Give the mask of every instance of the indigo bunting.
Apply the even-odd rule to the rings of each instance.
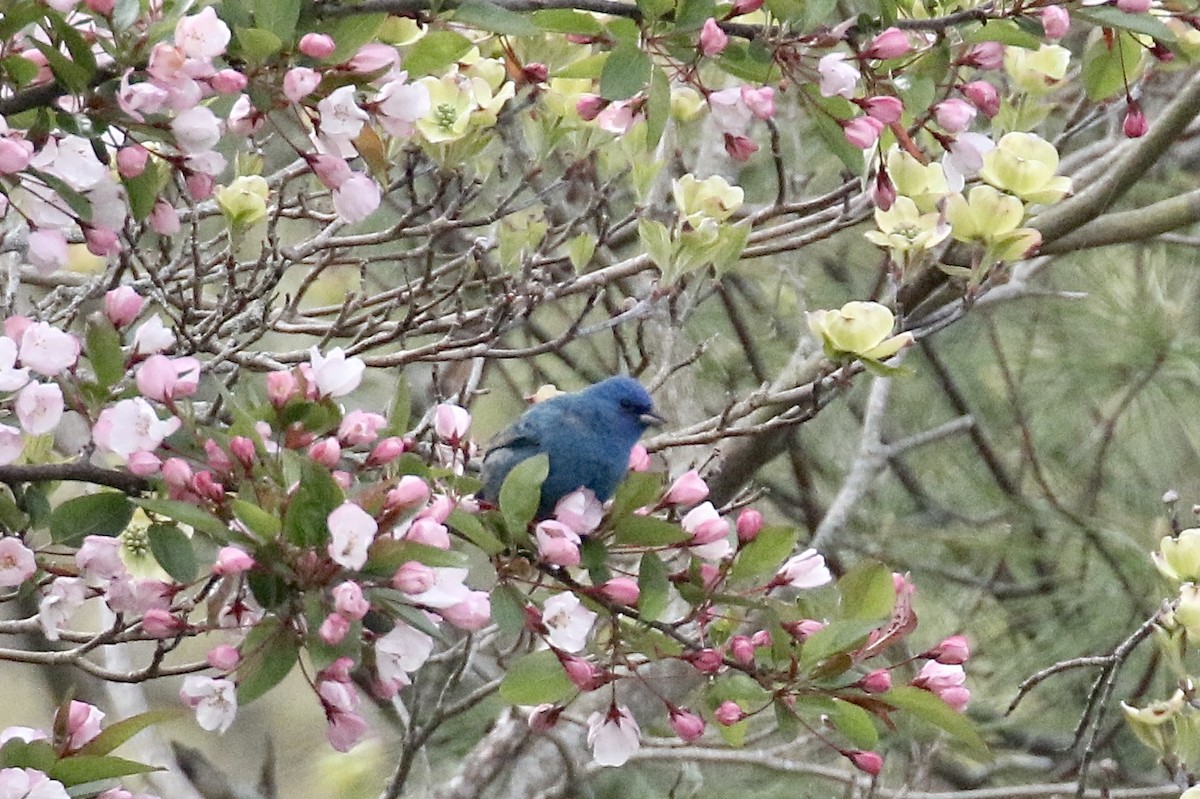
[[[542,453],[549,455],[549,473],[542,486],[537,518],[547,518],[562,497],[582,487],[590,489],[601,502],[611,497],[627,470],[631,450],[648,425],[663,421],[654,410],[652,399],[642,385],[632,378],[617,376],[608,378],[580,392],[560,395],[534,405],[510,427],[495,438],[484,457],[482,471],[483,486],[479,493],[480,499],[496,505],[504,478],[520,462]]]

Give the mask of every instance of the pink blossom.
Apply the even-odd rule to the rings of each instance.
[[[629,471],[642,472],[648,470],[650,466],[650,459],[649,454],[644,445],[639,444],[635,444],[631,450],[629,462]]]
[[[347,569],[361,569],[366,562],[368,548],[373,541],[378,528],[376,520],[360,507],[350,502],[345,502],[328,515],[327,524],[332,538],[327,548],[330,558]]]
[[[347,752],[365,737],[370,728],[365,719],[358,713],[339,710],[331,710],[327,716],[328,725],[326,731],[326,737],[332,748],[339,752]]]
[[[379,207],[382,197],[381,187],[373,178],[363,173],[354,172],[332,191],[332,199],[335,210],[341,218],[352,224],[363,221]]]
[[[861,76],[857,68],[845,61],[847,54],[843,52],[834,52],[823,56],[818,63],[819,85],[820,93],[826,97],[841,96],[848,99],[853,97]]]
[[[882,122],[870,116],[863,116],[842,123],[843,131],[848,142],[859,149],[864,149],[874,146],[884,126]]]
[[[118,235],[114,230],[104,227],[93,225],[82,225],[86,247],[91,254],[102,257],[114,254],[120,250]]]
[[[413,134],[416,122],[429,113],[431,102],[428,89],[420,83],[407,83],[405,74],[401,72],[401,76],[384,84],[374,98],[378,121],[390,135],[401,138],[408,138]]]
[[[0,539],[0,586],[7,587],[14,587],[20,585],[35,573],[37,568],[34,553],[15,537],[7,536]]]
[[[640,597],[640,590],[635,579],[628,577],[616,577],[609,580],[600,586],[600,594],[612,601],[629,606],[636,606]]]
[[[208,199],[213,195],[215,186],[215,181],[212,175],[199,172],[193,172],[186,174],[185,185],[189,195],[193,200],[200,201]]]
[[[64,410],[64,401],[62,392],[57,384],[30,382],[17,394],[15,405],[15,411],[23,430],[30,435],[40,435],[52,432],[61,421]]]
[[[327,615],[318,629],[318,633],[322,641],[329,646],[334,646],[340,643],[348,633],[351,623],[347,618],[336,612]]]
[[[1116,0],[1116,4],[1117,8],[1127,13],[1136,14],[1148,12],[1152,4],[1152,0]]]
[[[224,54],[231,37],[231,32],[227,25],[217,17],[215,9],[211,6],[206,6],[197,14],[180,18],[176,25],[174,39],[175,45],[187,58],[211,59]]]
[[[392,579],[393,587],[406,594],[417,596],[429,591],[437,584],[437,573],[430,567],[416,561],[409,561],[399,566]]]
[[[946,689],[938,694],[941,699],[954,710],[961,713],[965,710],[970,700],[970,691],[966,688],[961,686]]]
[[[768,120],[774,117],[776,110],[773,87],[767,86],[756,89],[749,86],[742,86],[740,91],[742,101],[755,117],[761,120]]]
[[[16,315],[4,318],[3,325],[4,335],[15,342],[20,342],[24,334],[33,323],[28,317]]]
[[[249,570],[255,566],[255,560],[251,555],[239,547],[230,545],[220,548],[212,570],[212,574],[222,576],[239,574]]]
[[[144,612],[141,624],[143,631],[153,638],[162,639],[174,637],[183,632],[187,626],[185,621],[166,609],[152,608]]]
[[[250,137],[257,133],[265,125],[266,117],[255,108],[247,95],[241,94],[234,103],[227,117],[226,126],[227,130],[239,136]]]
[[[728,43],[728,37],[716,20],[711,17],[705,21],[702,27],[699,39],[699,50],[705,57],[714,57],[724,50]]]
[[[862,690],[868,693],[883,693],[891,689],[892,685],[892,678],[891,673],[888,669],[880,668],[869,673],[861,679],[858,683]]]
[[[66,265],[68,254],[66,238],[62,231],[54,228],[40,228],[30,233],[27,240],[27,259],[40,275],[49,275]]]
[[[335,40],[327,34],[310,32],[301,37],[296,48],[303,54],[314,59],[324,59],[332,55],[336,48]]]
[[[430,636],[414,628],[402,621],[398,621],[390,632],[377,640],[375,644],[376,666],[381,681],[400,687],[409,683],[408,674],[420,668],[432,654],[433,640]]]
[[[327,189],[336,190],[353,174],[345,159],[335,155],[322,153],[305,156],[310,168]]]
[[[833,578],[822,556],[814,549],[810,548],[791,558],[783,564],[775,578],[775,584],[780,585],[787,585],[795,588],[804,589],[818,587],[831,582]]]
[[[227,68],[218,71],[209,78],[209,83],[213,90],[223,95],[233,95],[242,92],[248,84],[248,78],[242,73],[236,70]]]
[[[317,107],[320,114],[319,128],[323,135],[347,140],[352,139],[358,135],[363,125],[368,119],[368,113],[357,104],[355,86],[344,86],[336,89],[318,103]]]
[[[608,675],[598,667],[587,660],[554,650],[569,679],[580,691],[591,691],[609,682]]]
[[[543,703],[536,706],[531,712],[528,720],[529,728],[535,732],[543,733],[553,728],[557,723],[564,708],[559,705]]]
[[[229,449],[231,453],[245,469],[249,470],[255,461],[257,456],[257,451],[253,440],[245,436],[232,436],[229,442]]]
[[[177,211],[171,204],[162,199],[157,199],[148,218],[151,228],[157,233],[164,236],[175,236],[179,231],[181,226]]]
[[[963,132],[947,145],[947,150],[942,160],[943,171],[945,175],[948,189],[953,192],[962,191],[966,178],[974,177],[983,165],[983,154],[995,148],[995,144],[984,134],[968,132]]]
[[[10,740],[18,740],[28,743],[39,740],[46,740],[50,737],[44,732],[30,727],[18,726],[11,726],[0,730],[0,748]]]
[[[129,76],[134,73],[132,68],[125,70],[117,94],[118,104],[122,111],[138,122],[145,122],[143,113],[150,114],[156,113],[163,107],[167,100],[168,94],[166,90],[151,82],[146,82],[135,84],[129,84]]]
[[[162,352],[171,347],[175,342],[175,334],[164,326],[161,316],[155,315],[139,325],[134,332],[133,342],[135,354],[144,356]]]
[[[961,665],[969,659],[970,653],[970,647],[967,638],[962,635],[954,635],[943,640],[935,647],[926,653],[926,657],[931,657],[939,663],[949,665]]]
[[[123,285],[106,292],[104,300],[105,315],[114,326],[118,328],[124,327],[135,319],[142,309],[144,299],[131,286]]]
[[[34,152],[34,147],[32,143],[23,139],[14,137],[0,137],[0,174],[10,174],[18,172],[26,168],[29,164]]]
[[[589,488],[580,488],[564,496],[556,503],[553,515],[556,521],[560,522],[578,535],[585,535],[595,531],[603,520],[604,507]]]
[[[272,372],[267,375],[266,386],[268,396],[273,406],[280,409],[298,394],[298,382],[293,372],[289,370]]]
[[[44,773],[35,769],[13,767],[0,769],[0,796],[15,799],[68,799],[69,795],[61,782],[51,779]]]
[[[549,564],[570,567],[580,565],[580,536],[567,526],[557,521],[545,520],[537,524],[535,531],[539,558]]]
[[[758,144],[751,139],[745,136],[737,136],[727,133],[724,136],[724,146],[726,151],[731,158],[740,163],[747,161],[759,148]]]
[[[315,441],[308,449],[308,457],[314,461],[332,469],[339,463],[341,456],[341,448],[337,438],[325,438]]]
[[[1124,135],[1130,138],[1139,138],[1145,135],[1149,129],[1147,118],[1141,108],[1140,104],[1133,100],[1128,100],[1127,105],[1126,114],[1124,118],[1122,127]]]
[[[226,672],[234,670],[240,662],[241,657],[239,652],[236,647],[228,644],[219,644],[207,653],[206,659],[210,666],[221,671]]]
[[[162,463],[161,459],[152,453],[143,451],[139,451],[130,454],[126,466],[130,472],[139,476],[150,476],[156,474],[160,470]]]
[[[969,127],[977,112],[976,108],[966,101],[956,98],[950,98],[935,105],[932,110],[937,124],[949,132],[954,133],[962,132]]]
[[[171,586],[159,580],[147,579],[132,580],[125,574],[109,583],[104,595],[105,602],[114,613],[120,613],[132,616],[142,615],[152,609],[165,610],[169,609],[173,592]]]
[[[746,714],[736,702],[731,700],[725,700],[719,705],[714,713],[715,720],[724,726],[731,726],[741,721],[746,718]]]
[[[406,540],[424,544],[442,550],[448,550],[451,546],[447,527],[431,517],[422,516],[414,520],[404,536]]]
[[[196,675],[190,675],[184,679],[180,694],[181,701],[186,705],[195,709],[197,721],[200,727],[209,731],[225,732],[233,722],[237,712],[236,686],[231,680],[221,678],[217,679]]]
[[[927,661],[911,684],[917,687],[939,694],[948,689],[962,686],[965,682],[966,676],[963,667],[959,664],[943,664],[936,661]]]
[[[434,430],[438,437],[452,444],[456,444],[464,438],[469,428],[471,420],[469,412],[464,408],[458,405],[450,403],[441,403],[436,406],[434,413]]]
[[[135,178],[144,172],[149,155],[148,151],[138,143],[120,149],[117,154],[116,161],[119,174],[126,178]]]
[[[221,121],[207,106],[195,106],[178,114],[169,124],[177,146],[185,153],[189,154],[209,151],[218,143],[221,133]],[[206,10],[212,10],[210,5]]]
[[[669,714],[669,724],[679,738],[688,743],[693,742],[701,737],[705,729],[705,722],[700,716],[687,710],[671,707]]]
[[[886,125],[890,125],[900,120],[903,112],[903,102],[898,98],[885,95],[864,98],[857,103],[865,112],[869,116]]]
[[[83,604],[86,598],[86,587],[82,579],[69,577],[59,577],[54,579],[39,603],[38,620],[47,639],[53,641],[59,640],[61,628]]]
[[[748,543],[754,539],[762,528],[764,522],[762,514],[758,511],[751,508],[745,508],[739,514],[736,521],[736,529],[738,540],[742,543]]]
[[[405,475],[387,495],[386,504],[389,508],[398,507],[406,507],[426,502],[430,496],[430,487],[423,479],[415,475]]]
[[[743,135],[748,129],[754,117],[750,107],[745,101],[742,90],[736,86],[723,90],[712,92],[707,96],[707,102],[713,122],[723,133],[738,136]]]
[[[911,52],[912,48],[906,33],[895,27],[889,27],[877,35],[863,53],[865,57],[874,59],[885,60],[899,57]]]
[[[60,138],[50,137],[30,161],[31,165],[55,175],[78,191],[86,191],[97,187],[100,183],[108,178],[108,165],[99,160],[88,139],[72,134]]]
[[[360,357],[346,357],[341,347],[333,348],[327,355],[322,355],[315,346],[310,349],[310,361],[313,380],[320,395],[337,398],[353,392],[360,385],[366,365]]]
[[[753,641],[748,637],[744,635],[733,636],[729,641],[728,647],[731,657],[739,663],[745,665],[749,665],[753,663],[755,658],[754,651],[755,647]]]
[[[5,392],[18,390],[29,382],[28,368],[19,368],[15,367],[18,357],[18,348],[14,340],[5,336],[0,336],[0,390]]]
[[[638,119],[643,118],[641,114],[635,114],[633,105],[627,101],[617,101],[609,104],[597,114],[595,121],[599,128],[614,135],[624,135]]]
[[[593,712],[589,718],[587,738],[588,744],[592,750],[594,762],[602,766],[622,766],[640,747],[640,728],[627,707],[612,705],[607,712]]]
[[[730,13],[733,17],[752,13],[760,8],[763,4],[764,0],[735,0]]]
[[[991,41],[985,41],[973,46],[963,58],[963,64],[987,70],[994,70],[1003,67],[1005,46],[999,42]]]
[[[321,74],[312,68],[300,66],[289,69],[284,75],[282,86],[284,95],[290,102],[295,103],[312,93],[319,85],[322,79]]]
[[[181,421],[173,415],[164,420],[160,419],[152,406],[144,398],[137,397],[121,401],[102,410],[92,432],[93,440],[101,450],[113,453],[125,459],[134,451],[154,451],[165,438],[179,428]]]
[[[683,518],[681,522],[683,529],[691,535],[691,545],[698,545],[709,544],[724,539],[729,533],[729,522],[721,517],[714,507],[711,502],[705,502],[687,513]]]
[[[875,752],[871,751],[853,750],[845,753],[846,757],[852,762],[854,766],[865,773],[874,776],[878,776],[882,770],[883,760],[882,756]]]
[[[686,472],[674,481],[663,498],[665,504],[690,506],[700,502],[708,496],[709,488],[697,470],[693,469]]]
[[[599,96],[591,94],[582,94],[576,103],[576,112],[583,121],[594,121],[603,109],[607,106],[608,102]]]
[[[386,426],[387,420],[382,415],[356,409],[349,412],[343,419],[338,428],[337,436],[340,441],[347,446],[353,446],[372,443],[377,437],[379,430]]]
[[[960,89],[965,97],[982,113],[992,119],[999,111],[1000,101],[996,86],[986,81],[978,80],[963,85]]]
[[[197,391],[200,372],[200,362],[194,357],[169,358],[160,354],[149,356],[138,368],[136,374],[136,382],[138,389],[146,398],[164,402],[194,395]]]
[[[353,581],[345,581],[334,587],[331,592],[334,600],[334,606],[336,611],[349,619],[353,620],[362,619],[370,609],[370,603],[364,596],[361,586]]]
[[[483,591],[470,591],[465,599],[461,602],[440,610],[440,615],[449,623],[459,629],[467,631],[476,631],[481,629],[489,623],[491,619],[490,599],[488,593]]]
[[[8,425],[0,424],[0,465],[7,465],[14,462],[22,454],[24,447],[24,438],[20,430]]]
[[[584,606],[576,595],[569,592],[562,592],[547,599],[544,604],[542,614],[542,622],[546,629],[550,645],[565,652],[576,653],[585,647],[591,630],[598,615]]]
[[[1046,38],[1053,41],[1061,39],[1066,35],[1070,27],[1070,16],[1068,11],[1061,6],[1051,5],[1043,8],[1041,12],[1041,20]]]
[[[217,503],[223,502],[225,498],[225,490],[223,484],[216,479],[211,471],[205,470],[197,473],[193,478],[190,487],[193,493],[200,497],[205,498]]]
[[[371,43],[362,46],[346,65],[352,71],[362,73],[368,73],[390,68],[399,64],[400,56],[395,47],[380,43]]]
[[[127,572],[125,564],[121,557],[121,542],[118,538],[107,536],[86,536],[75,556],[75,562],[81,577],[103,581],[110,581],[125,576]]]
[[[373,448],[366,461],[366,467],[376,467],[385,465],[391,462],[408,450],[408,445],[402,437],[392,436],[382,440]]]

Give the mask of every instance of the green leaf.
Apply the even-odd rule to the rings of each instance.
[[[1091,6],[1071,9],[1071,18],[1084,20],[1099,26],[1148,35],[1165,44],[1176,43],[1177,35],[1157,17],[1150,14],[1132,14],[1111,6]]]
[[[88,318],[86,329],[86,351],[100,388],[107,391],[123,377],[125,370],[125,360],[122,352],[120,336],[111,322],[101,314],[94,314]]]
[[[831,707],[828,717],[831,723],[853,744],[859,749],[868,750],[875,748],[879,740],[879,734],[871,714],[859,706],[847,701],[834,698],[831,703]]]
[[[878,562],[868,561],[858,564],[838,580],[837,586],[841,599],[842,614],[845,618],[878,621],[889,617],[895,604],[896,596],[891,569]]]
[[[623,100],[631,97],[644,89],[650,77],[652,64],[649,56],[634,44],[622,44],[613,50],[611,56],[606,62],[600,76],[599,95],[608,100]]]
[[[810,115],[814,130],[830,152],[842,161],[848,171],[859,175],[864,169],[863,153],[848,142],[840,125],[826,113],[817,112]],[[831,107],[839,105],[836,101],[842,98],[822,98],[814,91],[809,94],[817,104],[829,111]]]
[[[663,476],[660,472],[630,472],[615,493],[610,514],[614,519],[630,514],[635,510],[652,504],[658,500],[663,490]]]
[[[284,514],[283,531],[288,541],[302,547],[322,546],[328,541],[329,533],[327,520],[330,513],[344,502],[343,492],[334,480],[328,469],[307,459],[301,463],[301,480]]]
[[[670,12],[674,10],[675,5],[674,0],[636,0],[636,4],[642,15],[643,21],[655,21],[660,19],[665,16]]]
[[[41,740],[27,743],[15,737],[6,742],[0,749],[0,767],[11,768],[33,768],[44,772],[48,771],[58,758],[56,751],[49,741]]]
[[[451,550],[446,550],[413,541],[379,538],[370,546],[368,559],[362,570],[375,574],[391,575],[404,563],[415,561],[431,567],[445,567],[462,568],[468,565],[467,556],[463,553]]]
[[[246,28],[238,27],[236,31],[236,37],[241,49],[241,55],[252,63],[262,63],[280,51],[283,46],[283,41],[273,32],[259,28]]]
[[[878,627],[878,623],[856,620],[835,621],[810,636],[804,641],[800,661],[801,668],[807,670],[822,660],[836,654],[847,652],[860,646],[865,642],[870,632]]]
[[[148,530],[148,535],[151,552],[158,563],[177,583],[187,584],[194,580],[198,571],[196,555],[192,542],[177,525],[152,524]]]
[[[565,67],[555,72],[553,76],[558,78],[579,79],[587,78],[592,79],[599,78],[602,73],[607,62],[612,54],[611,52],[602,52],[573,62]]]
[[[456,508],[451,512],[446,521],[447,526],[461,535],[489,556],[498,554],[506,549],[504,543],[485,528],[477,516]]]
[[[645,552],[641,558],[638,576],[639,599],[637,608],[641,618],[646,621],[656,621],[667,607],[669,596],[669,584],[666,566],[654,552]]]
[[[1030,33],[1009,20],[994,20],[987,23],[978,28],[965,37],[967,42],[974,43],[989,41],[1035,50],[1039,49],[1043,41],[1040,37]],[[1073,9],[1072,16],[1076,15]]]
[[[291,599],[292,591],[286,580],[280,575],[256,569],[247,573],[246,578],[248,586],[256,601],[265,608],[270,609],[276,608]]]
[[[455,9],[453,18],[455,22],[495,33],[513,36],[536,36],[542,31],[537,24],[526,15],[502,7],[486,0],[466,0]]]
[[[502,700],[514,705],[533,705],[556,702],[566,699],[576,690],[553,651],[541,650],[523,656],[510,666],[499,687],[499,694]]]
[[[282,529],[282,524],[276,514],[265,510],[257,505],[242,499],[233,499],[232,506],[235,517],[253,534],[263,540],[273,539]]]
[[[263,695],[286,677],[298,660],[298,646],[289,629],[283,627],[279,619],[273,616],[265,619],[253,628],[241,646],[242,660],[237,669],[238,682],[237,695],[239,704],[244,705]]]
[[[445,30],[436,30],[428,33],[413,44],[404,60],[404,68],[411,77],[418,77],[442,72],[469,51],[472,45],[469,39],[460,34]]]
[[[98,756],[76,755],[58,760],[47,772],[49,777],[60,782],[65,786],[71,786],[164,770],[159,767],[140,763],[122,758],[109,756]]]
[[[17,87],[25,86],[36,78],[39,70],[37,65],[30,60],[21,56],[10,56],[0,60],[0,65],[7,77],[9,82]]]
[[[192,527],[196,530],[207,534],[219,542],[228,542],[230,535],[230,531],[227,524],[212,514],[192,504],[176,500],[149,498],[133,498],[133,504],[149,512],[169,518]]]
[[[412,404],[410,386],[404,376],[400,374],[388,415],[388,423],[385,435],[399,435],[407,431],[411,416]]]
[[[677,524],[653,517],[632,515],[618,520],[615,529],[615,539],[618,544],[634,546],[657,547],[678,544],[689,539],[690,535]]]
[[[515,635],[520,633],[524,629],[526,621],[525,608],[526,602],[524,596],[513,586],[506,584],[499,584],[490,593],[491,619],[499,628],[503,632]]]
[[[791,527],[775,526],[763,528],[754,539],[740,551],[730,573],[730,579],[737,582],[760,582],[775,574],[784,561],[794,551],[799,531]]]
[[[671,101],[669,80],[663,70],[658,67],[653,67],[651,74],[650,88],[646,105],[647,126],[646,137],[648,147],[653,148],[658,145],[670,116]]]
[[[527,529],[528,525],[533,519],[540,503],[541,487],[548,474],[549,468],[549,456],[543,453],[519,462],[506,476],[499,492],[499,505],[507,527],[511,535],[519,537]]]
[[[1110,48],[1103,36],[1099,37],[1090,43],[1084,53],[1081,77],[1087,96],[1094,101],[1102,101],[1124,93],[1127,84],[1132,84],[1141,76],[1144,50],[1131,33],[1117,31]]]
[[[638,220],[638,232],[640,244],[658,269],[665,274],[671,271],[674,258],[675,245],[672,241],[669,229],[663,224],[655,220],[643,218]]]
[[[355,14],[345,16],[327,30],[336,43],[335,51],[325,59],[326,63],[337,64],[348,60],[365,44],[373,40],[380,28],[388,20],[388,13],[379,13]]]
[[[284,42],[291,42],[294,37],[301,10],[301,0],[255,0],[254,7],[254,18],[256,27],[270,32]]]
[[[189,715],[183,708],[165,708],[145,712],[110,724],[96,737],[79,750],[80,755],[100,756],[108,754],[143,730],[153,725],[172,721]]]
[[[941,729],[966,746],[976,755],[986,755],[988,751],[986,744],[974,726],[966,716],[956,711],[931,692],[910,686],[900,686],[877,696],[878,699],[898,709],[906,711],[916,717]]]
[[[137,176],[131,178],[121,177],[122,182],[126,189],[130,210],[135,219],[141,221],[146,219],[150,214],[160,196],[163,182],[163,174],[156,159],[149,159],[144,170]]]
[[[679,0],[675,16],[676,30],[682,32],[700,29],[708,18],[715,17],[715,0]]]
[[[49,523],[52,540],[56,543],[71,546],[79,546],[85,537],[92,535],[105,536],[116,536],[125,530],[131,520],[134,508],[127,496],[119,492],[104,491],[74,498],[61,503],[51,514]]]
[[[532,20],[540,29],[548,33],[574,34],[588,36],[599,36],[604,30],[593,15],[571,9],[545,9],[536,11],[532,15]]]
[[[774,64],[773,56],[770,50],[757,42],[732,41],[721,54],[718,61],[720,68],[729,74],[752,82],[763,83],[769,82],[778,77],[778,70]]]
[[[581,564],[588,572],[593,585],[601,585],[611,579],[612,575],[608,565],[609,550],[603,541],[595,537],[588,536],[583,539],[580,549]]]

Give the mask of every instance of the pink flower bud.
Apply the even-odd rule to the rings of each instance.
[[[977,112],[976,108],[966,101],[954,97],[941,102],[933,107],[933,114],[937,124],[947,131],[953,133],[965,131],[969,127]]]
[[[776,112],[774,89],[768,86],[762,87],[757,89],[747,85],[741,87],[741,100],[751,112],[755,118],[766,121],[773,118]]]
[[[118,172],[123,178],[134,178],[140,175],[145,169],[149,154],[145,148],[138,144],[122,147],[118,152],[116,159]]]
[[[969,659],[970,653],[969,641],[962,635],[954,635],[945,639],[927,653],[925,657],[931,657],[939,663],[947,665],[961,665]]]
[[[146,634],[159,639],[174,637],[186,629],[186,622],[166,610],[158,608],[152,608],[145,612],[142,619],[142,629]]]
[[[1003,66],[1005,46],[999,42],[987,41],[974,45],[961,60],[964,65],[977,67],[981,69],[990,70],[998,69]]]
[[[755,647],[752,641],[749,637],[742,635],[732,637],[728,643],[729,653],[734,660],[743,665],[749,665],[753,664]]]
[[[748,543],[754,539],[762,528],[764,522],[762,514],[757,510],[750,508],[745,508],[739,514],[736,521],[736,529],[738,540],[743,544]]]
[[[245,469],[249,470],[252,466],[256,457],[256,449],[252,440],[244,436],[236,436],[230,439],[229,447],[230,451]]]
[[[348,491],[353,483],[353,478],[351,474],[344,470],[332,470],[331,476],[337,485],[344,491]]]
[[[158,473],[163,462],[155,455],[151,452],[143,451],[137,451],[130,454],[127,460],[126,467],[133,473],[139,476],[149,476]]]
[[[96,737],[101,733],[101,725],[105,714],[95,706],[82,701],[72,700],[69,705],[66,727],[69,748],[78,749]]]
[[[894,184],[884,165],[881,164],[876,174],[872,187],[872,200],[876,207],[884,211],[889,210],[895,202],[897,194]]]
[[[600,593],[611,601],[630,606],[636,606],[640,596],[640,591],[636,581],[632,578],[626,577],[617,577],[611,579],[600,587]]]
[[[242,573],[254,567],[255,563],[253,557],[239,547],[233,546],[225,546],[219,550],[216,561],[212,569],[212,574],[222,576]]]
[[[316,441],[308,449],[309,458],[331,469],[337,465],[341,456],[341,446],[336,438],[331,437]]]
[[[772,646],[772,640],[769,632],[765,630],[758,630],[751,635],[751,642],[756,648],[768,646]]]
[[[524,82],[534,84],[545,83],[549,78],[549,69],[546,64],[539,62],[530,62],[523,65],[521,69],[521,74],[524,79]]]
[[[726,700],[719,705],[714,714],[716,721],[724,726],[731,726],[741,721],[747,717],[746,715],[737,703],[731,700]]]
[[[669,715],[670,726],[679,738],[688,743],[693,742],[701,737],[705,729],[705,722],[700,716],[688,710],[677,708],[671,708]]]
[[[810,636],[826,627],[826,623],[816,620],[807,619],[799,621],[787,623],[783,624],[784,629],[797,640],[802,642]]]
[[[585,94],[580,97],[576,104],[576,111],[580,118],[585,121],[593,121],[608,104],[608,102],[597,95]]]
[[[189,489],[193,478],[193,473],[189,464],[181,458],[169,458],[163,463],[162,470],[163,477],[169,487],[179,489]]]
[[[700,672],[706,674],[714,674],[718,672],[724,664],[720,651],[710,648],[706,648],[689,654],[684,658],[694,666]]]
[[[383,439],[373,448],[366,461],[366,466],[371,467],[383,466],[393,461],[407,450],[407,444],[402,437],[393,436]]]
[[[348,619],[355,620],[363,618],[370,609],[370,603],[364,596],[361,586],[353,581],[346,581],[332,588],[335,610]]]
[[[764,0],[735,0],[731,10],[731,16],[738,16],[751,13],[759,9],[763,4]]]
[[[275,408],[282,408],[297,394],[298,383],[294,374],[290,371],[278,371],[269,373],[266,380],[268,397]]]
[[[907,34],[898,28],[890,27],[878,34],[864,52],[864,56],[868,58],[883,60],[900,57],[908,53],[912,50]]]
[[[206,659],[210,666],[221,671],[228,672],[236,668],[240,661],[240,653],[234,646],[227,644],[221,644],[208,651]]]
[[[706,483],[695,469],[688,471],[674,481],[668,490],[662,501],[666,504],[691,506],[704,500],[709,495],[709,489]]]
[[[181,226],[177,211],[172,205],[164,200],[158,199],[155,204],[149,216],[148,221],[152,229],[161,236],[173,236],[179,233]]]
[[[1140,104],[1133,100],[1129,100],[1127,104],[1127,110],[1123,122],[1123,131],[1126,136],[1130,138],[1139,138],[1143,136],[1147,133],[1149,128],[1147,119],[1140,106]]]
[[[650,465],[650,458],[648,452],[644,446],[640,444],[636,444],[631,448],[629,463],[628,467],[630,471],[641,472],[648,470]]]
[[[212,472],[205,470],[196,474],[191,481],[191,490],[199,496],[217,503],[223,502],[225,498],[224,486],[215,480]]]
[[[742,135],[735,135],[728,133],[724,133],[724,143],[725,149],[729,156],[738,162],[746,162],[754,153],[758,151],[759,147],[752,139]]]
[[[901,117],[903,112],[903,104],[900,99],[892,96],[883,95],[864,98],[855,102],[862,108],[867,115],[881,122],[886,126],[898,121]]]
[[[199,172],[194,172],[187,175],[185,179],[185,184],[189,194],[195,201],[202,201],[208,199],[212,196],[215,186],[215,179],[210,175]]]
[[[528,722],[529,727],[532,731],[542,733],[552,729],[557,723],[564,709],[561,705],[544,703],[536,706],[530,715]]]
[[[115,231],[108,228],[96,226],[84,226],[85,243],[89,252],[96,256],[103,257],[114,254],[120,250],[119,238]]]
[[[332,613],[327,616],[320,626],[318,633],[323,642],[331,646],[337,645],[344,639],[350,628],[350,622],[338,613]]]
[[[470,591],[467,599],[463,601],[439,611],[443,619],[458,629],[469,631],[477,631],[487,625],[491,619],[490,599],[488,593],[481,591]]]
[[[844,753],[847,758],[860,770],[873,776],[878,776],[882,769],[883,761],[882,757],[876,752],[868,751],[855,750]]]
[[[938,693],[938,696],[955,711],[960,713],[964,711],[969,703],[971,695],[969,689],[962,686],[955,686],[944,690]]]
[[[979,80],[965,84],[960,89],[966,98],[982,113],[992,119],[999,111],[1000,101],[996,86],[986,81]]]
[[[892,678],[889,670],[881,668],[873,671],[864,676],[858,683],[859,687],[867,693],[882,693],[891,689],[892,685]]]
[[[399,51],[393,46],[379,43],[370,43],[362,46],[346,65],[353,72],[365,73],[374,72],[399,64],[400,59]]]
[[[605,674],[596,666],[590,662],[581,658],[557,652],[560,662],[572,683],[581,691],[590,691],[600,687],[606,683]]]
[[[204,449],[209,465],[214,471],[225,474],[232,472],[232,461],[222,447],[214,439],[206,439],[204,443]]]
[[[1116,4],[1117,8],[1127,13],[1138,14],[1148,12],[1151,6],[1151,0],[1117,0]]]
[[[302,54],[315,59],[324,59],[332,55],[336,48],[336,44],[333,38],[326,34],[309,32],[302,37],[298,44],[298,49]]]
[[[1070,29],[1070,16],[1067,10],[1060,6],[1052,5],[1043,8],[1041,14],[1041,21],[1046,38],[1053,41],[1063,38]]]
[[[123,285],[106,292],[104,302],[104,312],[109,321],[117,328],[124,327],[135,319],[141,311],[144,300],[131,286]]]
[[[431,494],[430,488],[426,481],[416,475],[405,475],[387,495],[384,505],[389,509],[401,507],[407,507],[427,502]]]
[[[701,29],[699,40],[699,50],[704,56],[711,57],[715,56],[724,50],[728,43],[728,37],[714,18],[708,18]]]
[[[86,0],[85,4],[90,11],[99,15],[106,17],[111,16],[115,8],[115,0]]]
[[[873,117],[865,116],[842,122],[843,132],[848,142],[859,149],[865,149],[875,145],[884,127],[883,123]]]
[[[244,74],[233,69],[223,69],[218,71],[209,78],[209,83],[213,90],[221,94],[228,95],[238,94],[246,88],[248,80]]]
[[[397,570],[392,579],[393,587],[406,594],[420,594],[431,589],[436,583],[436,574],[431,567],[415,561],[403,563]]]

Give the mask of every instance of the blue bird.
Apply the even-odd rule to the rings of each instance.
[[[495,438],[484,456],[482,471],[483,486],[478,498],[497,505],[503,480],[518,463],[542,453],[549,455],[549,473],[542,486],[537,518],[547,518],[562,497],[582,487],[590,488],[600,501],[610,498],[627,471],[630,451],[646,428],[663,420],[654,410],[653,401],[644,387],[631,377],[618,376],[608,378],[580,392],[560,395],[537,404],[528,410],[510,427]]]

